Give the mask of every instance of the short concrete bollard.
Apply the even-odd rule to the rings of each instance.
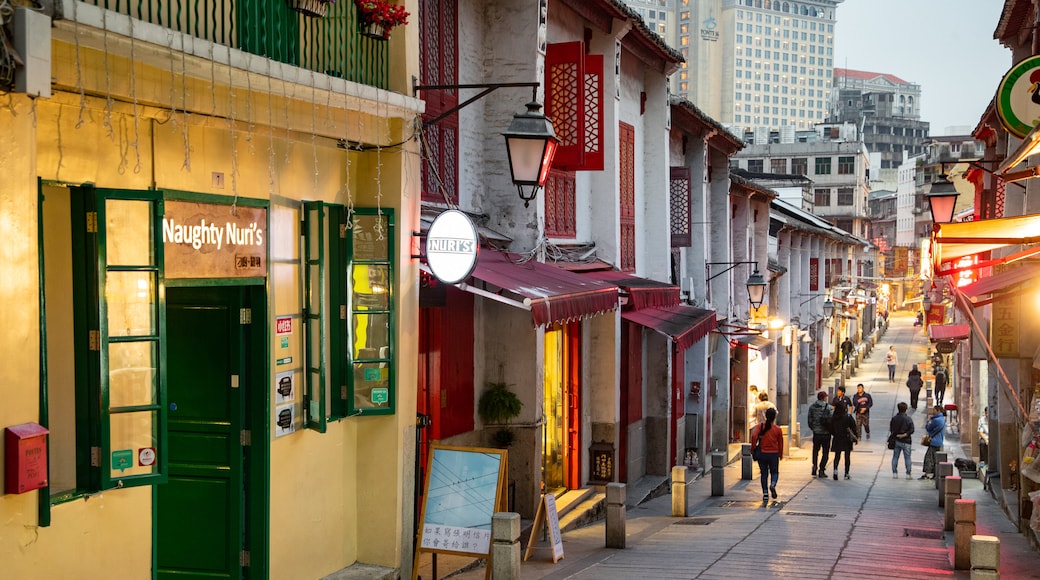
[[[724,474],[724,468],[726,461],[726,454],[717,451],[712,453],[711,457],[712,467],[711,475],[712,479],[711,484],[711,496],[724,496],[725,481]]]
[[[993,578],[999,580],[999,565],[1000,543],[999,538],[993,536],[975,535],[971,537],[970,559],[971,563],[971,580],[977,580]]]
[[[960,476],[950,475],[945,478],[944,483],[945,492],[943,505],[944,509],[944,531],[954,531],[954,514],[955,502],[961,498],[962,488],[962,480]]]
[[[626,485],[621,483],[607,483],[606,488],[606,504],[605,547],[610,548],[624,549],[626,545],[626,508],[625,504],[627,495]]]
[[[673,466],[671,473],[672,513],[676,517],[686,517],[688,513],[687,488],[686,480],[687,476],[687,466]]]
[[[753,471],[753,460],[751,456],[751,444],[747,443],[742,444],[741,457],[741,480],[751,480]]]
[[[971,569],[971,539],[975,534],[976,506],[974,500],[957,499],[954,503],[954,568],[960,570]]]
[[[943,496],[945,492],[943,485],[943,482],[946,477],[953,475],[954,467],[952,463],[948,462],[937,462],[935,468],[935,485],[939,492],[939,507],[944,506],[944,500]]]
[[[948,462],[948,452],[938,451],[936,454],[936,463]]]
[[[492,524],[492,540],[491,557],[492,577],[496,580],[519,580],[521,563],[520,532],[521,519],[519,514],[508,512],[498,512],[493,515]]]

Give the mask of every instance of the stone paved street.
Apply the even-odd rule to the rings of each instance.
[[[604,521],[564,534],[564,558],[554,564],[545,541],[540,544],[532,559],[521,565],[523,579],[585,579],[589,580],[783,578],[814,579],[969,578],[970,571],[953,571],[953,532],[943,532],[943,516],[934,482],[919,480],[924,449],[916,444],[913,453],[913,480],[891,477],[891,452],[886,448],[887,426],[897,402],[909,400],[904,378],[911,365],[924,360],[928,341],[921,328],[912,326],[912,313],[892,313],[888,332],[849,384],[863,382],[875,401],[871,417],[872,438],[861,442],[852,454],[851,481],[811,478],[811,438],[792,450],[791,457],[780,463],[779,499],[763,504],[756,466],[752,481],[740,480],[740,461],[725,467],[725,496],[712,498],[710,472],[688,485],[689,518],[671,517],[671,497],[667,495],[646,502],[627,512],[627,546],[625,550],[604,549]],[[1040,558],[976,479],[965,479],[963,498],[977,500],[977,534],[995,535],[1001,539],[1001,577],[1007,579],[1040,578]],[[901,362],[896,383],[888,383],[883,354],[894,343]],[[449,577],[465,580],[484,578],[483,565]],[[948,437],[946,448],[951,462],[966,453]],[[913,417],[917,436],[923,431],[923,406]],[[802,412],[802,433],[809,432]]]

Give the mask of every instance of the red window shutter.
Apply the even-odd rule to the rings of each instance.
[[[550,237],[563,238],[576,238],[576,180],[574,172],[559,171],[554,169],[550,171],[545,187],[545,234]]]
[[[584,42],[576,42],[549,44],[546,49],[545,98],[545,113],[552,121],[556,135],[560,140],[560,144],[556,152],[553,164],[556,169],[571,170],[580,169],[584,166],[585,102],[583,96],[583,89],[585,80],[584,61]]]
[[[420,4],[420,85],[446,85],[458,83],[457,0],[423,0]],[[424,126],[425,133],[421,144],[423,151],[421,162],[421,196],[423,200],[453,204],[458,202],[458,117],[456,113],[432,125]],[[458,102],[458,92],[449,90],[426,90],[420,95],[427,105],[423,118],[425,122],[456,106]]]
[[[619,210],[620,222],[619,242],[620,262],[620,270],[627,272],[635,271],[636,267],[635,240],[635,134],[633,126],[619,122],[619,164],[620,204]]]
[[[819,290],[819,258],[810,258],[809,269],[809,274],[810,278],[809,283],[809,289],[814,292]]]
[[[691,229],[692,215],[691,182],[691,175],[688,167],[671,167],[670,172],[670,211],[671,233],[671,244],[673,248],[692,246],[692,233]]]
[[[584,159],[581,169],[589,171],[600,171],[604,169],[604,96],[603,92],[604,74],[604,55],[585,55],[585,85],[584,90],[585,120]]]

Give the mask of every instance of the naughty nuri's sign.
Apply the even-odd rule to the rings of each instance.
[[[162,232],[164,247],[165,278],[227,278],[262,277],[266,275],[267,231],[267,209],[261,208],[166,200],[164,204],[164,215],[162,221]]]

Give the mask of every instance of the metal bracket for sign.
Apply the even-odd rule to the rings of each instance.
[[[421,232],[412,231],[412,236],[418,238],[425,238],[428,236]],[[417,259],[422,260],[426,259],[426,256],[421,253],[419,254],[412,254],[410,257],[413,259]]]

